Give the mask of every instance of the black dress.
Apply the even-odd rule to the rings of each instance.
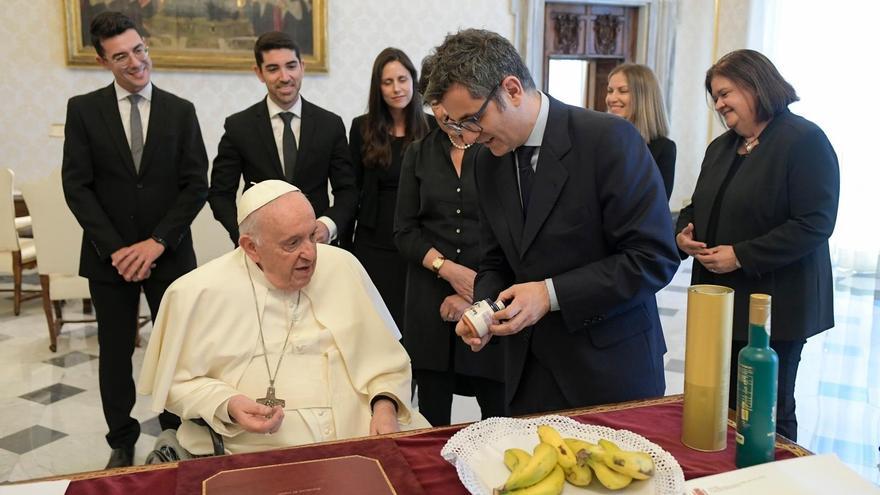
[[[424,400],[422,371],[442,373],[459,394],[462,386],[471,387],[478,400],[484,417],[503,414],[503,359],[501,346],[491,344],[476,354],[454,333],[455,324],[443,321],[439,309],[444,299],[455,292],[451,285],[423,266],[422,261],[432,246],[446,258],[476,271],[481,257],[479,245],[479,208],[473,170],[473,157],[478,147],[472,147],[465,151],[460,178],[456,173],[450,154],[451,144],[446,134],[436,127],[423,140],[412,143],[406,151],[401,172],[395,228],[395,241],[402,255],[408,262],[405,311],[403,331],[403,343],[411,358],[413,369],[419,385],[420,410],[436,426],[447,423],[449,419],[434,420],[450,413],[444,405],[436,408],[444,411],[431,411],[423,409]]]
[[[349,144],[353,163],[355,168],[359,197],[356,225],[351,250],[361,263],[376,286],[398,327],[402,329],[406,267],[406,263],[398,252],[393,239],[393,228],[404,141],[402,137],[392,137],[392,160],[389,168],[365,167],[362,161],[363,131],[366,120],[366,114],[353,119],[350,131]]]
[[[674,183],[676,152],[676,146],[674,141],[662,136],[656,138],[648,143],[647,145],[661,174],[666,192],[667,200],[670,198]]]

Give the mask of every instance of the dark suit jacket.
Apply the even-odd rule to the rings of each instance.
[[[341,235],[352,220],[357,206],[357,190],[343,123],[340,117],[303,99],[301,126],[296,165],[293,176],[293,184],[300,188],[310,201],[317,216],[327,215],[335,222]],[[245,179],[245,190],[254,183],[270,179],[285,179],[273,133],[265,99],[252,106],[227,118],[225,124],[225,132],[218,146],[218,154],[214,160],[208,201],[215,217],[228,231],[233,242],[237,244],[239,235],[237,222],[236,195],[241,177]],[[328,178],[332,187],[334,205],[330,208],[327,187]]]
[[[552,278],[560,307],[520,333],[501,339],[506,346],[506,381],[508,402],[517,390],[526,361],[534,358],[550,371],[571,406],[591,405],[663,394],[665,386],[662,357],[666,350],[654,294],[671,280],[680,262],[672,235],[664,230],[672,225],[660,176],[642,138],[631,124],[617,117],[569,106],[550,97],[549,115],[537,164],[527,221],[523,222],[513,153],[497,158],[484,148],[477,153],[475,175],[480,198],[483,254],[475,285],[475,299],[494,298],[511,284]]]
[[[650,152],[656,164],[661,175],[666,193],[667,201],[670,199],[674,184],[676,154],[677,152],[675,142],[665,137],[660,136],[651,141],[647,144]]]
[[[774,118],[760,135],[760,144],[747,157],[727,188],[718,218],[716,241],[718,245],[732,245],[743,268],[723,275],[711,274],[696,260],[693,265],[692,284],[711,283],[734,288],[735,296],[733,332],[736,340],[748,340],[748,307],[750,293],[765,293],[773,296],[771,316],[772,340],[798,340],[807,338],[833,326],[833,283],[828,242],[836,221],[839,193],[839,168],[836,154],[823,131],[810,121],[786,111]],[[692,221],[695,228],[695,239],[704,240],[716,195],[733,162],[741,139],[731,129],[713,141],[708,147],[690,205],[680,212],[676,233]]]
[[[172,281],[196,266],[189,226],[204,204],[207,193],[207,157],[194,107],[190,102],[153,86],[150,115],[140,170],[136,172],[118,108],[115,90],[112,84],[94,92],[71,98],[68,102],[62,170],[63,186],[68,205],[84,230],[81,252],[80,276],[100,281],[124,281],[110,262],[111,253],[156,235],[167,243],[166,250],[158,259],[150,277]]]

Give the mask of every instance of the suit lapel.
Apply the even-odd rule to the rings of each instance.
[[[509,227],[513,245],[519,247],[523,229],[522,209],[516,175],[516,167],[513,154],[509,153],[501,157],[495,157],[485,147],[483,152],[488,154],[491,161],[488,169],[495,171],[496,182],[495,186],[503,208],[504,217]]]
[[[567,111],[562,104],[550,98],[550,108],[536,168],[535,181],[532,187],[529,209],[524,228],[520,251],[523,256],[533,242],[539,231],[553,209],[568,177],[568,172],[561,161],[571,148],[571,143],[567,124],[568,120],[566,115]]]
[[[268,150],[268,156],[272,169],[272,176],[281,179],[285,177],[282,164],[280,160],[277,146],[272,128],[269,114],[265,99],[261,104],[256,105],[256,110],[254,114],[255,120],[254,124],[257,130],[263,145],[263,149]]]
[[[153,155],[161,140],[158,136],[160,130],[166,121],[167,111],[167,100],[163,91],[153,85],[152,95],[150,103],[150,111],[144,148],[138,175],[142,177],[149,166]]]
[[[303,164],[304,164],[311,145],[315,139],[314,135],[316,128],[314,105],[302,98],[302,111],[300,133],[297,150],[297,164],[294,173],[296,183],[303,174]]]
[[[114,143],[119,152],[125,167],[132,175],[136,177],[136,172],[130,148],[123,127],[114,85],[112,83],[101,92],[99,106],[102,117],[108,130],[108,134]]]

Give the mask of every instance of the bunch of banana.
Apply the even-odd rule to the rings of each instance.
[[[654,463],[650,455],[644,452],[623,451],[614,443],[605,439],[600,439],[598,445],[575,439],[568,438],[564,440],[575,453],[579,465],[585,465],[592,469],[601,484],[611,490],[619,490],[629,485],[633,479],[642,480],[650,478],[654,472]]]
[[[504,463],[511,470],[511,474],[502,486],[494,490],[494,495],[557,495],[561,493],[565,482],[565,477],[564,473],[557,463],[557,449],[550,445],[542,442],[536,446],[531,456],[526,452],[520,449],[508,449],[504,454]]]
[[[580,487],[589,485],[595,476],[599,483],[610,490],[618,490],[630,485],[633,479],[642,480],[650,478],[654,472],[654,464],[650,455],[644,452],[625,451],[609,440],[601,439],[595,444],[572,438],[564,438],[550,425],[540,425],[537,429],[540,442],[531,455],[522,449],[512,448],[504,451],[504,463],[511,472],[505,484],[494,490],[494,495],[557,495],[562,492],[565,481]]]

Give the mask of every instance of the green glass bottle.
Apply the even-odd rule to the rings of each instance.
[[[748,346],[742,349],[738,355],[737,388],[736,466],[740,468],[773,461],[775,448],[778,365],[778,357],[775,351],[769,347],[770,329],[768,325],[771,307],[771,296],[764,294],[751,294],[749,310],[749,339]]]

